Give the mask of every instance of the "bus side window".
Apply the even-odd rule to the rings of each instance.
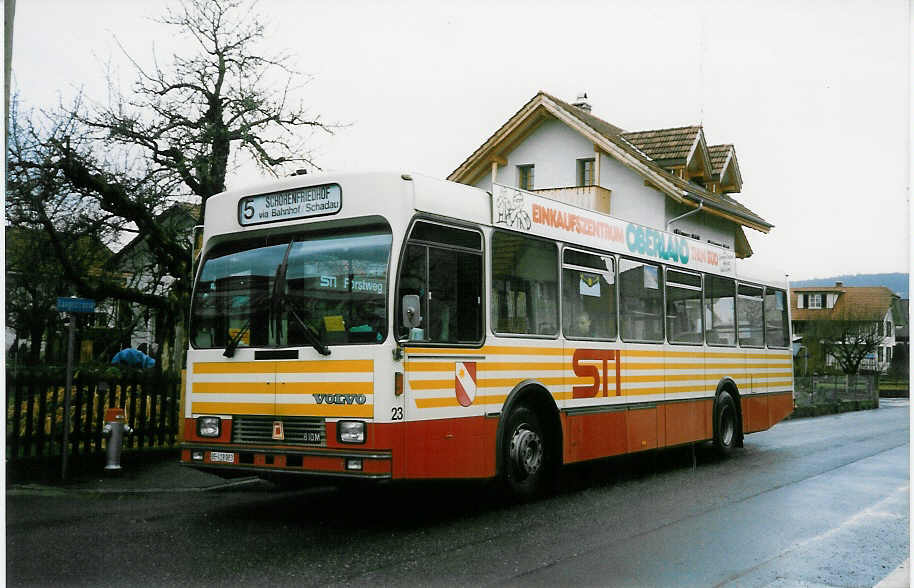
[[[623,258],[619,263],[621,333],[624,341],[662,342],[664,337],[662,274],[660,265],[645,263]]]
[[[738,284],[737,311],[738,338],[740,346],[759,347],[764,345],[763,299],[761,287]]]
[[[563,331],[567,337],[612,340],[616,338],[617,330],[616,312],[615,267],[614,258],[567,248],[563,252],[563,296],[562,301]]]
[[[770,288],[766,288],[765,292],[764,307],[764,312],[766,331],[766,339],[769,347],[787,347],[789,343],[788,338],[788,333],[786,297],[784,291]]]
[[[705,275],[705,326],[708,345],[732,346],[736,344],[735,289],[735,284],[734,280],[711,275]]]
[[[667,335],[670,343],[683,343],[702,344],[704,336],[702,325],[702,286],[701,275],[667,268],[666,277],[666,315]]]
[[[492,274],[492,301],[496,332],[552,336],[558,333],[558,259],[556,246],[552,243],[513,233],[497,231],[493,235]]]
[[[479,232],[418,220],[414,226],[401,269],[398,296],[398,308],[404,295],[419,295],[422,318],[422,326],[409,332],[398,322],[398,338],[431,343],[472,343],[482,340],[482,316],[481,307],[482,285],[482,236]],[[402,311],[398,310],[398,321]]]

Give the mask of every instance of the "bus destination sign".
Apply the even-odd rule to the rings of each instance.
[[[341,189],[338,184],[325,184],[327,185],[312,186],[242,198],[239,203],[238,214],[239,224],[245,226],[335,214],[339,212],[342,206]]]

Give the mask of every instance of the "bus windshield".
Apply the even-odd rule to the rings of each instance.
[[[303,233],[231,242],[216,247],[206,256],[194,292],[191,313],[190,341],[195,348],[271,347],[289,346],[314,346],[319,349],[338,344],[379,343],[387,337],[386,301],[388,268],[392,239],[390,228],[374,225],[343,231]]]

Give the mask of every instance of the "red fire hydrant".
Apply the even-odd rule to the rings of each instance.
[[[132,428],[126,424],[125,413],[124,409],[120,408],[107,408],[105,414],[105,424],[102,431],[103,435],[108,438],[106,457],[107,461],[104,469],[108,471],[116,471],[121,469],[120,460],[122,448],[123,437],[133,432]]]

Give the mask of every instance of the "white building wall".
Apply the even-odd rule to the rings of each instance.
[[[659,229],[663,229],[665,224],[665,204],[668,197],[657,190],[644,185],[644,178],[612,157],[601,153],[600,164],[600,185],[605,188],[611,190],[611,203],[610,214],[615,217]]]
[[[517,186],[518,178],[517,166],[534,164],[534,189],[576,186],[577,160],[595,157],[592,143],[578,133],[557,120],[549,119],[541,124],[506,157],[507,165],[498,167],[497,182],[504,185]],[[487,190],[491,190],[491,174],[485,174],[475,186]]]
[[[669,230],[679,229],[690,234],[699,234],[701,242],[713,241],[719,244],[724,244],[732,250],[735,250],[735,224],[724,219],[702,212],[684,218],[672,224]],[[695,210],[695,208],[679,204],[667,198],[666,207],[667,219],[672,219],[687,212]]]

